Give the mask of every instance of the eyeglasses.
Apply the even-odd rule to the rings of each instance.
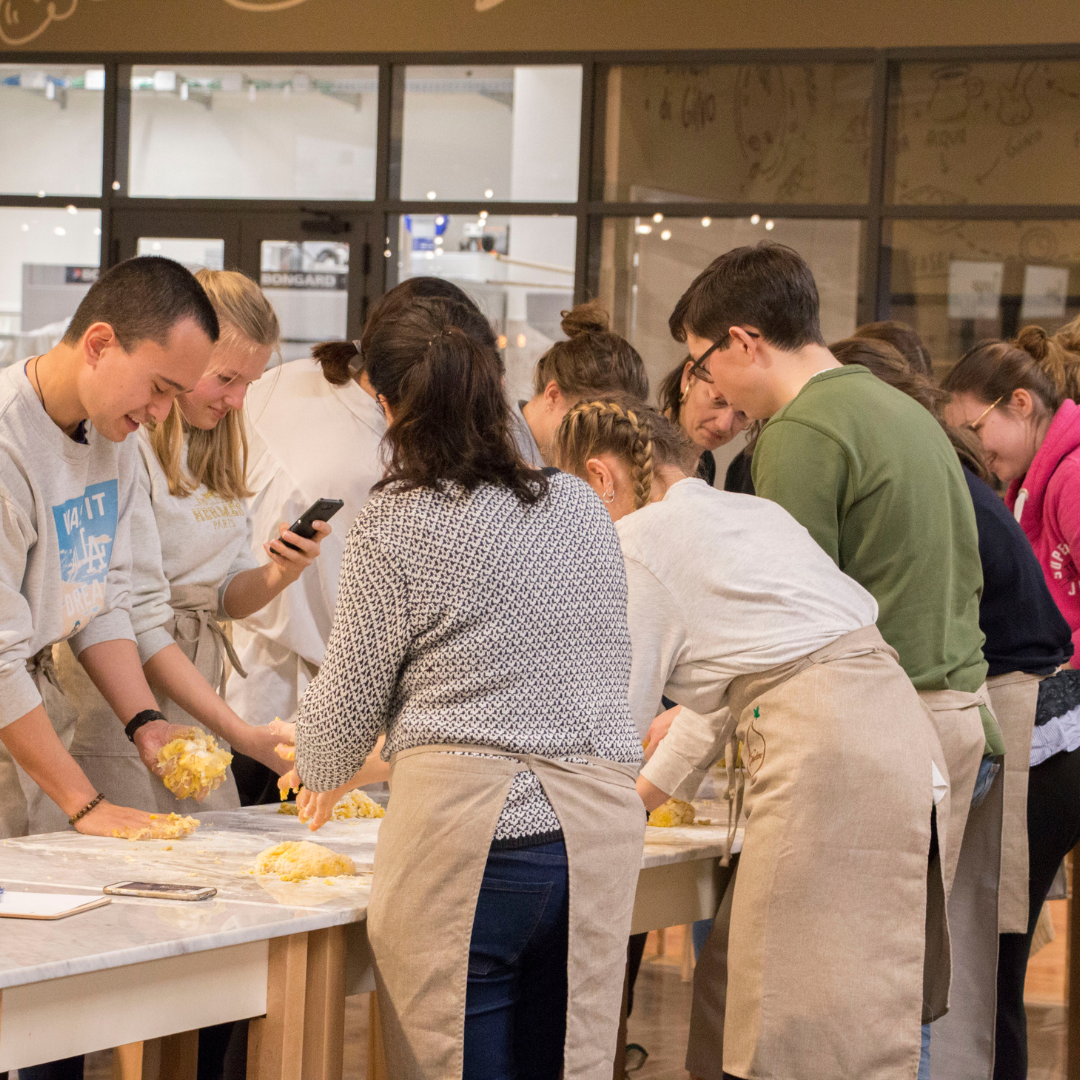
[[[977,434],[979,433],[979,426],[987,415],[999,404],[1005,395],[1001,395],[979,415],[980,416],[970,423],[962,425],[963,428]]]
[[[690,376],[706,382],[712,382],[711,374],[705,366],[705,362],[713,352],[722,347],[726,347],[730,342],[730,336],[715,342],[694,362],[690,372]],[[743,330],[750,338],[761,339],[761,333],[749,330]]]

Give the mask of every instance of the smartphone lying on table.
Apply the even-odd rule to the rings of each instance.
[[[103,887],[103,892],[112,895],[190,901],[202,900],[215,896],[217,891],[214,887],[134,881],[123,881]]]
[[[319,521],[327,522],[344,506],[343,500],[321,498],[314,503],[290,526],[288,530],[305,539],[312,539],[315,535],[314,522]],[[295,552],[301,549],[279,537],[270,542],[279,543]]]

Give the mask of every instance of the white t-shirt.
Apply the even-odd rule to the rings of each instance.
[[[840,570],[795,519],[775,503],[757,497],[719,491],[694,477],[673,484],[663,499],[626,516],[617,523],[627,571],[629,621],[633,650],[630,696],[632,715],[643,737],[660,708],[663,694],[699,716],[698,737],[721,750],[732,721],[726,709],[726,691],[733,678],[795,661],[877,620],[877,603],[869,593]],[[670,736],[663,741],[643,773],[669,794],[696,787],[703,774],[687,768],[687,756]]]
[[[234,645],[249,678],[230,675],[226,695],[229,705],[250,723],[263,724],[292,715],[314,670],[321,666],[334,617],[341,561],[350,526],[385,468],[380,451],[386,422],[375,400],[351,380],[341,387],[329,384],[316,361],[300,359],[269,372],[250,389],[246,407],[250,448],[248,485],[256,493],[249,504],[254,526],[253,551],[258,563],[267,561],[261,543],[278,535],[277,523],[294,521],[318,498],[341,498],[345,505],[331,521],[332,534],[321,543],[321,555],[304,575],[261,610],[234,625]]]

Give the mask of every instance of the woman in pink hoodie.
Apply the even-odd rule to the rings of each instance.
[[[993,341],[975,346],[957,363],[943,384],[953,397],[946,413],[951,423],[977,432],[983,444],[988,468],[1008,487],[1006,502],[1029,539],[1043,569],[1051,593],[1073,632],[1075,666],[1080,648],[1080,405],[1065,396],[1074,369],[1080,366],[1080,356],[1066,351],[1037,327],[1027,327],[1014,344]]]

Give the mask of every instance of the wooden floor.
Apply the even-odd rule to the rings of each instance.
[[[628,1040],[645,1048],[649,1055],[642,1068],[628,1075],[635,1080],[688,1080],[689,1075],[683,1067],[689,1023],[691,984],[684,981],[683,929],[674,927],[666,932],[662,944],[655,933],[650,934],[636,989],[635,1004],[628,1028]],[[1051,912],[1057,938],[1041,950],[1029,963],[1025,994],[1028,1010],[1029,1055],[1029,1080],[1064,1080],[1065,1022],[1065,901],[1051,901]],[[344,1080],[366,1080],[368,998],[364,996],[347,1000]],[[111,1053],[88,1055],[85,1080],[111,1080]]]

